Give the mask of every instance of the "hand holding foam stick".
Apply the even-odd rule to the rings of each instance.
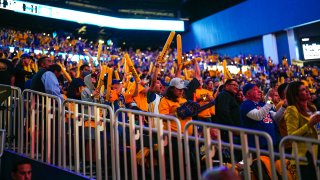
[[[82,60],[81,58],[78,62],[76,74],[76,77],[79,78],[80,76],[80,67],[81,67],[83,63],[82,64]]]

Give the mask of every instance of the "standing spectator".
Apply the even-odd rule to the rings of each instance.
[[[261,101],[261,92],[259,88],[254,84],[248,83],[243,88],[243,92],[246,98],[246,100],[241,104],[240,108],[241,122],[242,126],[246,128],[258,130],[266,132],[270,135],[273,141],[274,146],[277,150],[277,144],[280,139],[278,131],[276,124],[282,117],[284,113],[285,108],[283,106],[277,113],[273,108],[273,104],[269,103],[265,103]],[[263,138],[259,138],[260,146],[263,149],[267,149],[268,147],[267,141]],[[249,146],[255,147],[255,141],[253,136],[249,136],[248,139]]]
[[[195,102],[199,103],[200,106],[202,106],[209,103],[209,102],[213,100],[213,91],[209,91],[209,90],[203,88],[203,81],[204,80],[200,79],[200,85],[198,89],[197,88],[195,93],[196,95]],[[206,122],[211,122],[211,119],[214,113],[214,111],[213,107],[211,107],[209,108],[204,110],[197,115],[197,120],[203,121]]]
[[[274,88],[270,88],[267,93],[265,97],[265,98],[267,101],[269,97],[270,98],[273,104],[277,105],[280,101],[280,97],[278,93]]]
[[[44,86],[45,93],[50,94],[57,96],[63,101],[63,97],[61,93],[61,91],[58,80],[58,77],[61,76],[61,68],[59,65],[55,64],[54,64],[49,67],[48,71],[47,71],[42,75],[41,80]]]
[[[239,86],[236,80],[234,79],[229,79],[224,83],[224,88],[221,93],[219,93],[216,99],[215,110],[215,121],[218,123],[226,125],[236,126],[240,126],[240,107],[236,99],[235,95],[237,94]]]
[[[286,122],[288,134],[291,135],[306,137],[314,139],[317,139],[317,132],[314,126],[320,122],[320,115],[316,115],[312,117],[310,116],[316,112],[316,108],[307,101],[310,99],[310,94],[308,88],[304,86],[302,82],[291,82],[288,86],[286,94],[287,102],[288,100],[288,106],[284,118]],[[300,165],[301,175],[302,175],[301,179],[316,179],[315,173],[309,167],[306,163],[300,161],[299,167]],[[298,143],[298,157],[305,157],[307,150],[307,145],[303,142]]]
[[[243,91],[240,89],[239,89],[236,95],[236,99],[239,105],[243,102],[245,98],[243,94]]]
[[[50,58],[46,56],[39,58],[38,63],[39,71],[33,76],[31,84],[31,89],[37,91],[41,92],[45,92],[45,88],[44,85],[41,80],[42,76],[53,63],[51,59],[50,61]]]
[[[14,84],[12,83],[14,83],[12,79],[15,77],[13,77],[14,69],[13,65],[9,60],[5,59],[0,59],[0,84],[11,85],[13,86]]]
[[[14,72],[14,86],[18,87],[22,90],[24,90],[25,86],[26,79],[31,78],[31,77],[33,74],[33,72],[30,72],[24,69],[29,66],[31,60],[29,55],[27,54],[22,54],[20,58],[20,60],[16,66]]]
[[[85,65],[80,66],[80,76],[77,78],[72,79],[72,80],[68,88],[67,95],[68,98],[77,99],[77,100],[81,100],[81,97],[82,87],[87,86],[84,83],[84,77],[90,74],[90,68],[88,64],[83,64]]]
[[[285,91],[288,84],[289,83],[284,83],[280,85],[279,84],[278,90],[278,94],[280,98],[280,100],[276,105],[275,103],[276,107],[276,110],[279,110],[283,104],[285,99],[286,99],[285,94],[286,94]]]

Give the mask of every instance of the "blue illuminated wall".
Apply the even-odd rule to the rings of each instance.
[[[196,48],[207,48],[244,40],[249,38],[256,37],[271,33],[278,32],[285,29],[313,21],[316,21],[320,19],[319,6],[320,8],[320,0],[247,0],[247,1],[208,17],[191,24],[190,31],[183,35],[183,45],[184,51]]]
[[[229,44],[216,47],[212,48],[214,52],[216,52],[221,55],[226,55],[232,57],[240,55],[238,54],[247,55],[249,54],[254,55],[262,55],[264,54],[263,47],[262,39],[259,37],[258,38],[254,38],[247,40]]]
[[[286,59],[291,59],[290,56],[288,44],[288,40],[286,31],[282,31],[280,32],[275,34],[276,36],[277,48],[278,52],[278,56],[279,60],[283,58],[282,57],[286,56],[288,58]]]

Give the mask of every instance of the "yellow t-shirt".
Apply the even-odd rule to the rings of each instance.
[[[210,118],[214,113],[214,107],[211,107],[202,111],[198,114],[198,117],[203,118]],[[213,92],[206,89],[196,89],[195,94],[196,92],[196,97],[197,99],[200,98],[206,97],[207,93],[208,94],[213,97]],[[200,101],[199,104],[201,106],[206,105],[204,104],[208,104],[209,101],[207,100],[203,101]]]
[[[187,100],[183,98],[178,98],[178,102],[174,102],[164,97],[164,98],[161,99],[158,107],[160,115],[161,114],[167,115],[170,114],[174,114],[177,112],[177,108],[181,106],[180,105],[186,102]],[[179,118],[181,125],[181,132],[184,133],[184,128],[186,123],[192,120],[192,117],[189,117],[185,119],[181,119]],[[178,129],[176,123],[171,123],[171,130],[177,132]],[[191,135],[193,131],[193,129],[191,125],[188,129],[188,134]],[[165,121],[164,124],[165,129],[167,129],[167,126]]]

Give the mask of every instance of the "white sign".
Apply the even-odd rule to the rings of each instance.
[[[320,59],[320,44],[314,43],[312,44],[304,44],[302,45],[303,49],[304,58],[305,60],[310,59]]]

